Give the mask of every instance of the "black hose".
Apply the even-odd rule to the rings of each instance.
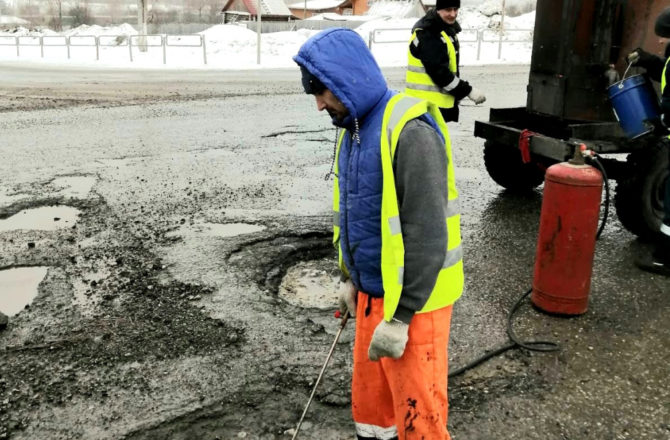
[[[605,189],[606,196],[605,201],[604,212],[602,221],[596,235],[596,241],[600,238],[606,224],[608,218],[610,201],[610,194],[608,177],[604,167],[599,160],[600,156],[596,155],[596,156],[592,158],[588,158],[587,161],[595,165],[600,171],[603,177],[603,182]]]
[[[522,341],[517,338],[512,325],[514,315],[526,297],[531,293],[532,289],[530,289],[520,297],[510,311],[507,318],[507,332],[510,342],[481,356],[468,364],[449,373],[448,377],[458,376],[464,372],[477,366],[491,358],[499,355],[513,348],[524,348],[531,351],[548,352],[559,351],[561,346],[557,343],[549,341]],[[598,168],[602,175],[606,194],[603,218],[596,234],[596,240],[599,239],[606,225],[609,213],[610,197],[609,183],[607,174],[603,165],[599,160],[600,156],[596,155],[595,157],[587,157],[586,160]]]
[[[516,335],[513,329],[513,319],[516,312],[526,297],[531,293],[532,289],[528,289],[517,301],[508,314],[507,321],[507,332],[510,342],[478,358],[464,366],[456,370],[449,372],[448,377],[453,377],[461,374],[466,371],[475,367],[491,358],[499,355],[513,348],[523,348],[531,351],[548,352],[556,351],[560,350],[560,344],[549,341],[522,341]]]

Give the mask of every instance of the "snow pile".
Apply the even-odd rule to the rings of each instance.
[[[415,22],[423,13],[423,9],[418,1],[410,0],[377,0],[372,3],[366,14],[369,16],[390,17],[396,19],[415,17]]]
[[[18,17],[12,16],[0,15],[0,25],[3,24],[9,24],[13,25],[24,24],[28,24],[30,23],[26,20],[22,19]]]
[[[513,17],[528,13],[536,9],[536,0],[505,0],[505,14],[509,16]],[[477,10],[483,14],[489,17],[497,14],[501,14],[502,4],[501,0],[488,0],[477,7]]]
[[[138,33],[130,24],[125,23],[118,26],[105,27],[97,25],[91,25],[91,26],[83,24],[77,27],[63,33],[63,35],[70,36],[106,36],[129,35],[137,35]]]

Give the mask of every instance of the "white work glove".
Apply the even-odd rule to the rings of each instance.
[[[640,59],[640,55],[639,51],[635,50],[627,55],[626,59],[628,63],[633,65],[637,63]]]
[[[357,290],[350,279],[339,283],[339,311],[344,315],[348,310],[351,317],[355,317],[357,297]]]
[[[483,92],[473,87],[470,93],[467,97],[471,100],[476,104],[480,104],[486,101],[486,97]]]
[[[395,319],[390,322],[383,320],[378,324],[373,334],[368,351],[369,360],[376,361],[383,357],[389,357],[394,359],[398,359],[403,355],[408,339],[408,333],[409,325]]]

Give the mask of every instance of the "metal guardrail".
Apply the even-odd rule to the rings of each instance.
[[[204,36],[198,34],[180,35],[148,34],[146,35],[104,35],[100,36],[90,35],[62,36],[0,36],[0,46],[15,46],[17,57],[21,56],[21,47],[40,47],[40,55],[44,59],[44,47],[67,47],[67,59],[71,59],[71,47],[95,47],[96,53],[96,60],[100,60],[100,47],[128,47],[130,61],[133,62],[133,47],[162,47],[163,65],[167,63],[167,47],[203,47],[203,63],[207,64],[206,44]],[[183,38],[187,42],[181,42]]]
[[[498,43],[498,59],[501,59],[502,47],[502,43],[511,43],[528,42],[528,39],[511,39],[509,34],[519,33],[530,34],[530,40],[532,43],[533,29],[509,29],[501,33],[488,29],[481,30],[470,28],[468,29],[463,29],[459,37],[459,42],[464,43],[477,43],[477,60],[480,60],[482,43]],[[368,48],[371,49],[373,44],[395,43],[408,43],[411,35],[411,29],[407,28],[390,28],[386,29],[376,29],[370,32],[368,42]],[[403,38],[384,37],[386,35],[398,35],[402,32]],[[486,38],[488,34],[493,34],[496,38]]]

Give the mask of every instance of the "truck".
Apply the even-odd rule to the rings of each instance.
[[[642,239],[652,240],[658,235],[662,220],[665,183],[668,178],[668,149],[662,136],[651,132],[631,138],[622,130],[607,93],[608,87],[625,73],[628,67],[626,57],[635,48],[641,47],[648,51],[664,57],[664,49],[654,31],[655,19],[668,4],[659,0],[537,0],[536,13],[526,106],[517,108],[491,108],[488,121],[475,121],[474,135],[484,139],[484,162],[488,173],[495,182],[511,192],[528,191],[542,185],[547,167],[571,158],[576,147],[582,144],[599,155],[606,177],[616,182],[613,204],[621,224],[628,230]],[[632,68],[631,73],[642,74],[643,70]]]

